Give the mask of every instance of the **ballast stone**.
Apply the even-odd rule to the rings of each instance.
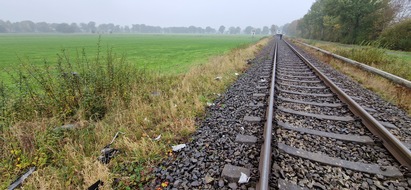
[[[235,166],[234,166],[230,164],[226,164],[223,169],[222,174],[221,174],[223,178],[224,178],[231,182],[238,182],[239,178],[240,180],[241,173],[243,173],[247,175],[248,176],[250,176],[250,170],[246,168]]]
[[[248,144],[253,144],[257,142],[257,137],[249,135],[244,135],[238,134],[236,137],[235,141],[239,143]]]

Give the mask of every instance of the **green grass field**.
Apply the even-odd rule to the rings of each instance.
[[[110,35],[106,34],[101,36],[101,45],[104,52],[108,48],[112,48],[115,53],[125,53],[127,60],[140,67],[150,69],[154,69],[162,72],[179,73],[186,71],[190,65],[202,63],[206,61],[210,56],[223,54],[233,48],[254,42],[259,38],[252,39],[250,36],[232,35],[148,35],[118,34]],[[62,48],[68,50],[73,56],[84,48],[88,56],[93,56],[97,51],[98,35],[16,35],[0,35],[0,66],[3,68],[8,68],[20,63],[20,60],[33,62],[39,64],[46,60],[54,63],[57,58],[56,54],[61,52]]]

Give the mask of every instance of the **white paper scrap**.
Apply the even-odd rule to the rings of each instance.
[[[172,146],[172,150],[174,151],[178,151],[186,147],[186,144],[178,144],[180,145]]]
[[[161,134],[155,138],[154,141],[156,141],[160,140],[161,136]]]
[[[241,174],[240,178],[238,182],[238,183],[242,184],[240,183],[248,183],[249,179],[251,178],[249,177],[245,174],[241,172]]]

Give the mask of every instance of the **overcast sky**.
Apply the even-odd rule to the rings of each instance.
[[[228,26],[239,26],[243,28],[247,26],[252,26],[256,27],[269,26],[273,24],[280,26],[300,18],[307,13],[312,4],[316,0],[0,0],[0,20],[15,22],[26,20],[31,20],[35,22],[39,22],[43,21],[52,23],[73,22],[77,23],[94,21],[98,24],[105,23],[110,23],[122,25],[143,24],[158,26],[189,26],[191,25],[204,27],[209,26],[217,28],[221,25]]]

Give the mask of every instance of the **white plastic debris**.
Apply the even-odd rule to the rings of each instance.
[[[240,127],[242,128],[240,129],[244,131],[245,130],[244,127]]]
[[[172,150],[176,152],[176,151],[180,151],[182,149],[186,147],[186,144],[180,144],[178,145],[172,146]]]
[[[267,82],[267,80],[263,78],[259,81],[263,82]]]
[[[218,76],[214,79],[217,80],[221,80],[223,78],[220,76]]]
[[[249,177],[245,174],[241,172],[241,175],[238,182],[238,183],[242,184],[240,183],[248,183],[248,182],[250,178],[251,177]]]
[[[210,106],[208,107],[213,106],[216,104],[208,102],[207,101],[207,106]]]
[[[236,76],[240,75],[238,74],[240,73],[235,73]]]
[[[154,140],[155,141],[156,141],[160,140],[161,136],[161,134],[157,136]]]

